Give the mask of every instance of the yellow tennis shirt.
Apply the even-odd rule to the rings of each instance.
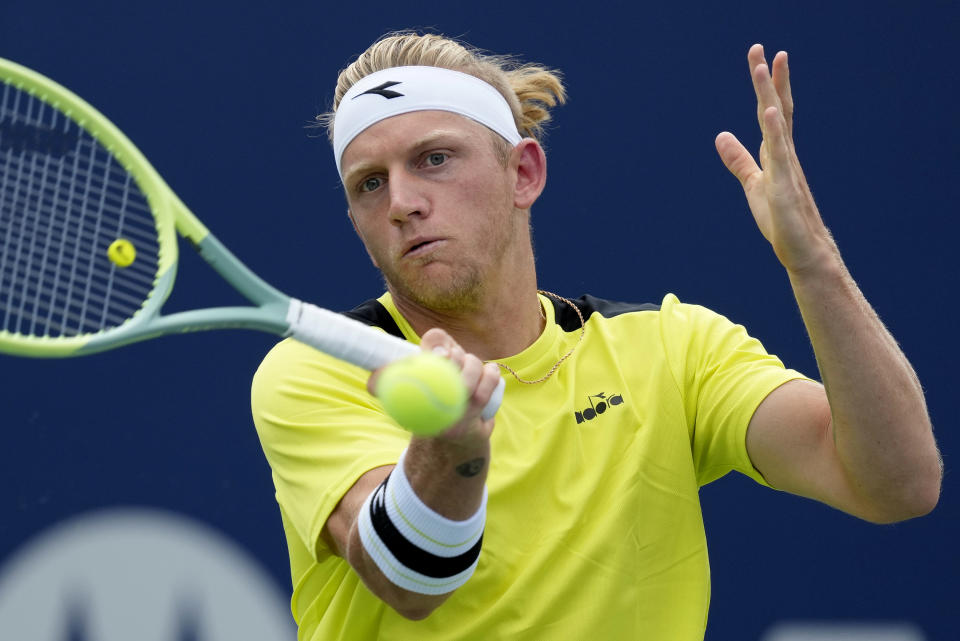
[[[775,388],[802,375],[785,367],[741,327],[702,307],[684,304],[668,294],[659,305],[626,305],[585,296],[575,301],[587,320],[582,340],[579,317],[567,305],[542,296],[547,326],[540,338],[520,354],[501,360],[525,379],[538,379],[576,344],[574,354],[545,382],[526,386],[507,374],[505,398],[493,431],[487,522],[479,564],[473,577],[424,621],[406,620],[374,596],[345,560],[333,554],[319,537],[325,522],[343,495],[365,471],[395,462],[409,440],[365,390],[368,373],[290,340],[279,343],[267,356],[253,379],[252,412],[272,472],[289,550],[293,587],[292,608],[301,641],[372,640],[406,641],[491,640],[529,641],[703,640],[710,595],[709,563],[697,488],[735,469],[765,484],[747,456],[744,434],[757,405]],[[349,314],[414,341],[420,341],[386,294]]]

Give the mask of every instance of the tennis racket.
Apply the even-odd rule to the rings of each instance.
[[[370,370],[419,352],[419,347],[344,316],[288,296],[261,279],[230,252],[181,201],[128,138],[92,106],[59,84],[21,65],[0,58],[0,332],[0,352],[31,357],[68,357],[94,353],[169,334],[228,328],[253,329],[295,339],[342,360]],[[210,266],[254,305],[197,309],[164,315],[160,311],[173,288],[178,259],[178,234],[188,240]],[[482,414],[492,418],[502,401],[503,379]]]

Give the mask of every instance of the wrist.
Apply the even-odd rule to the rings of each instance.
[[[418,495],[404,472],[405,451],[393,471],[366,499],[360,508],[356,527],[364,550],[383,575],[393,585],[409,592],[428,595],[447,594],[466,582],[474,572],[480,552],[486,516],[487,489],[482,485],[480,505],[465,518],[452,519],[438,512]]]
[[[839,283],[849,278],[848,271],[835,245],[831,242],[829,246],[825,248],[816,255],[798,266],[785,266],[790,281],[795,287],[813,284],[819,286],[830,282]]]
[[[488,440],[479,446],[465,447],[432,439],[414,438],[397,464],[404,466],[403,472],[416,494],[435,511],[450,519],[465,519],[480,507],[490,462],[490,446]]]

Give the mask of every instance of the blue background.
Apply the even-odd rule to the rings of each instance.
[[[551,178],[532,214],[541,286],[559,293],[658,302],[667,290],[740,321],[790,366],[816,375],[816,366],[785,275],[749,215],[740,187],[717,158],[712,139],[722,130],[731,130],[755,150],[760,140],[745,55],[753,41],[791,52],[798,152],[823,214],[860,286],[908,355],[922,380],[947,469],[941,503],[932,516],[893,526],[872,526],[812,502],[772,492],[734,474],[702,490],[711,553],[714,591],[707,639],[756,639],[773,621],[787,619],[888,619],[916,621],[931,639],[955,639],[958,517],[954,383],[960,139],[957,124],[959,7],[954,1],[885,2],[591,3],[572,5],[502,3],[364,3],[66,2],[4,0],[0,7],[0,54],[51,76],[97,106],[136,143],[180,196],[220,238],[264,278],[294,295],[340,310],[381,292],[380,280],[350,228],[328,143],[304,126],[330,104],[337,72],[386,30],[427,26],[497,53],[511,53],[564,70],[571,102],[556,111],[547,146]],[[108,505],[143,505],[167,508],[201,519],[231,536],[264,564],[286,590],[289,584],[286,552],[269,474],[249,414],[248,381],[273,338],[241,331],[168,338],[78,360],[40,362],[0,356],[4,443],[0,448],[0,563],[31,537],[64,518]],[[168,310],[237,301],[237,297],[187,249]]]

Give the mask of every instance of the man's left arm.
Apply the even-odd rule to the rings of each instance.
[[[849,275],[831,235],[823,223],[795,153],[792,134],[793,105],[786,52],[777,53],[769,70],[761,45],[754,45],[747,56],[758,101],[758,117],[763,134],[759,166],[739,141],[727,131],[717,136],[716,147],[725,165],[740,181],[756,221],[788,275],[815,352],[823,384],[792,380],[771,393],[756,410],[747,431],[747,450],[753,464],[775,488],[822,501],[871,522],[892,522],[927,514],[939,499],[942,467],[920,384],[910,364]]]

